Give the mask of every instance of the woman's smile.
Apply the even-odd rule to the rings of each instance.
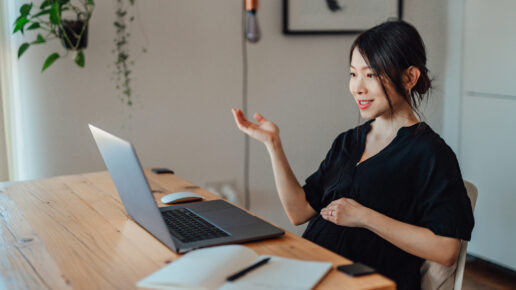
[[[375,100],[358,100],[358,106],[360,110],[364,110],[368,108],[372,103]]]

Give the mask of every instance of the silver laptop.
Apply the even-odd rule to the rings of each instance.
[[[216,245],[245,242],[275,237],[283,235],[284,231],[238,208],[223,200],[204,201],[158,208],[135,151],[131,143],[93,126],[89,125],[90,129],[107,168],[110,173],[123,204],[130,217],[172,250],[178,253],[183,253],[197,248]]]

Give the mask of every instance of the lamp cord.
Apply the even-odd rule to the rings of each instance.
[[[242,9],[242,65],[243,63],[242,72],[242,86],[243,90],[242,95],[242,110],[245,116],[247,116],[248,110],[247,94],[248,92],[248,71],[247,48],[247,43],[245,27],[246,27],[246,18],[245,1],[242,1],[243,4]],[[245,208],[249,210],[250,208],[250,201],[249,178],[250,156],[250,145],[249,143],[250,139],[248,135],[244,134],[245,141],[244,142],[244,183],[245,203]]]

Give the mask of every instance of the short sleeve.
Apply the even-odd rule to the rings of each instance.
[[[426,160],[424,168],[426,172],[422,172],[422,183],[417,183],[421,188],[420,194],[417,206],[418,217],[418,225],[429,229],[437,235],[461,239],[469,241],[474,224],[473,214],[470,200],[467,194],[456,157],[452,150],[442,140],[442,145],[433,148],[433,151]]]
[[[316,212],[320,212],[323,207],[322,202],[323,198],[324,186],[324,180],[325,174],[333,162],[340,151],[342,141],[345,136],[348,132],[344,132],[337,137],[333,142],[331,148],[317,170],[306,179],[303,187],[305,195],[307,201]]]

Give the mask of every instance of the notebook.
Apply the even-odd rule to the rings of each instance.
[[[312,289],[332,267],[332,263],[326,262],[305,261],[274,256],[259,256],[250,248],[239,245],[225,245],[191,251],[173,262],[138,282],[137,287],[157,289],[221,289],[225,290],[242,289],[281,289],[285,290],[294,289]],[[226,282],[227,277],[266,257],[271,257],[270,261],[232,282]]]

